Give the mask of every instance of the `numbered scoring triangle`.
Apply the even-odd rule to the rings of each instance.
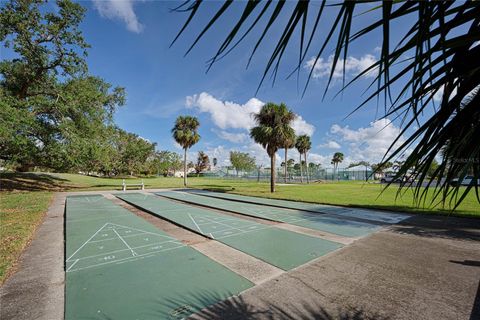
[[[72,254],[67,258],[66,262],[67,272],[75,271],[87,268],[95,267],[110,263],[125,262],[129,260],[180,247],[185,245],[175,239],[168,236],[139,229],[112,223],[107,223],[98,230]]]

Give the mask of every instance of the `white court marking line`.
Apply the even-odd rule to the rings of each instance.
[[[296,207],[291,207],[288,203],[280,200],[279,204],[280,203],[286,203],[288,204],[284,205],[286,209],[303,211],[308,210],[314,211],[320,213],[324,213],[328,214],[339,215],[340,220],[344,216],[350,217],[351,216],[358,216],[367,219],[376,221],[389,222],[391,223],[401,217],[405,219],[405,216],[401,214],[396,214],[380,212],[380,213],[369,212],[368,210],[360,209],[355,209],[334,207],[319,205],[308,205]],[[236,197],[226,197],[222,195],[213,195],[222,199],[242,199],[242,196]],[[321,218],[317,214],[309,212],[305,212],[305,215],[312,217],[316,220]],[[260,204],[257,199],[251,197],[247,197],[244,199],[255,199],[251,201],[258,201],[254,204]],[[276,205],[277,203],[268,201],[263,204],[270,205]],[[283,207],[278,209],[284,209]],[[364,222],[367,224],[369,222]]]
[[[71,255],[68,257],[66,261],[68,262],[70,259],[71,258],[81,249],[103,229],[108,223],[106,223],[98,230],[85,242]]]
[[[77,258],[76,260],[83,260],[97,257],[106,256],[111,254],[125,251],[129,251],[129,249],[118,249],[120,250],[115,250],[99,254],[97,254],[89,256]],[[151,246],[158,246],[167,243],[174,242],[172,243],[182,244],[181,242],[177,241],[163,241],[165,242],[151,243],[147,245],[146,245],[134,247],[133,249],[139,249]]]
[[[67,272],[73,272],[91,268],[107,264],[118,263],[127,260],[135,261],[145,256],[153,256],[157,253],[164,252],[181,248],[186,247],[186,245],[182,244],[179,246],[175,247],[157,251],[151,252],[144,254],[139,255],[135,257],[130,257],[117,260],[113,261],[105,262],[90,266],[74,269]]]
[[[118,238],[116,237],[112,237],[114,238],[110,238],[97,240],[90,241],[89,243],[96,243],[100,242],[114,240]],[[128,238],[138,236],[144,235],[144,233],[135,233],[137,234],[128,235],[124,235],[123,238]]]
[[[360,209],[358,210],[346,208],[331,207],[319,205],[292,207],[288,204],[283,208],[273,208],[276,210],[283,210],[284,209],[298,211],[304,211],[304,215],[308,216],[308,218],[299,218],[295,220],[285,220],[283,217],[280,221],[288,223],[294,222],[318,220],[323,220],[326,218],[330,218],[342,220],[342,217],[354,217],[356,216],[364,218],[368,220],[379,221],[390,223],[396,222],[398,215],[402,216],[401,214],[379,213],[378,215],[375,213]],[[278,216],[288,215],[287,213],[277,212],[269,213],[264,210],[259,210],[255,213],[266,215],[264,216],[269,216],[273,215],[278,220]],[[326,217],[318,216],[318,214],[309,212],[305,212],[305,210],[311,210],[319,213],[335,215],[338,217]],[[235,199],[240,199],[243,197],[226,197],[222,195],[217,196],[215,194],[214,197],[226,200]],[[355,225],[363,226],[370,224],[367,222],[363,222],[353,221]],[[268,205],[276,205],[276,203],[267,201],[267,202],[262,203]],[[256,198],[252,204],[257,205],[261,205]],[[252,213],[254,213],[249,209],[244,207],[242,208]],[[253,199],[250,197],[245,197],[248,199]]]
[[[69,202],[78,203],[96,202],[102,199],[104,197],[99,196],[93,198],[99,198],[95,201],[92,201],[89,199],[93,197],[89,196],[85,196],[83,197],[72,197],[74,198],[68,197],[67,199]]]
[[[224,218],[226,219],[221,218],[223,219],[213,220],[216,222],[222,222],[235,221],[239,221],[239,219],[237,218]],[[207,225],[212,223],[210,222],[206,222],[204,223],[199,223],[200,227],[202,225]]]
[[[69,265],[71,266],[66,270],[66,272],[70,272],[68,271],[80,260],[78,259],[74,261],[73,264]]]
[[[198,230],[199,231],[201,232],[199,233],[205,234],[198,225],[195,221],[193,217],[192,218],[191,214],[188,213],[188,215],[192,221],[195,225]]]
[[[188,208],[174,209],[167,209],[159,208],[158,210],[162,211],[163,212],[170,213],[179,212],[183,212]]]
[[[112,223],[107,223],[109,224],[117,227],[130,229],[133,230],[143,232],[143,233],[156,235],[162,237],[173,240],[178,241],[178,240],[172,237],[156,233],[150,232],[144,230],[138,229],[131,227],[124,226]]]
[[[118,225],[113,223],[107,222],[84,243],[66,260],[67,262],[81,249],[103,229],[108,225],[116,226],[117,227],[129,229],[141,232],[145,234],[150,234],[169,239],[174,241],[178,241],[178,240],[172,237],[166,236],[164,235],[146,231],[134,228]]]
[[[332,225],[347,227],[358,228],[374,228],[378,226],[374,225],[373,225],[367,222],[354,221],[343,218],[343,220],[341,216],[339,217],[326,216],[308,215],[309,218],[299,218],[302,219],[308,222],[320,222],[325,224]],[[332,220],[339,221],[343,223],[343,225],[340,225],[336,223],[332,222]]]
[[[219,240],[234,236],[236,236],[252,232],[257,231],[265,230],[267,229],[274,228],[274,226],[267,226],[263,228],[254,229],[245,231],[243,231],[239,233],[234,234],[221,237],[217,238]]]
[[[115,233],[120,239],[130,250],[133,256],[137,256],[138,255],[128,244],[120,235],[116,230],[117,229],[113,229],[113,230]]]
[[[266,217],[272,219],[270,218],[272,215],[274,216],[278,214],[279,213],[274,213],[270,212],[264,213],[265,212],[256,211],[247,207],[245,207],[241,206],[240,209],[242,209],[246,211],[251,214],[252,214],[257,217]]]
[[[66,223],[72,223],[79,222],[88,221],[101,220],[106,218],[104,217],[93,218],[81,219],[68,219],[68,216],[67,219]],[[113,218],[128,216],[132,215],[130,214],[124,214],[120,215],[113,215]],[[110,218],[112,218],[112,216],[107,217]]]
[[[231,229],[237,230],[240,231],[244,231],[242,230],[237,228],[229,225],[227,224],[222,223],[217,221],[212,221],[212,222],[222,225],[229,227]],[[206,219],[211,221],[212,220],[207,217],[203,217]],[[255,224],[254,222],[253,224]]]
[[[208,234],[216,233],[219,233],[232,230],[239,230],[237,229],[233,229],[235,228],[227,227],[229,228],[218,230],[216,230]]]
[[[76,211],[85,211],[89,212],[97,210],[108,210],[118,208],[120,207],[108,206],[104,206],[93,204],[81,203],[81,206],[78,206],[74,205],[67,203],[67,207],[69,210]]]

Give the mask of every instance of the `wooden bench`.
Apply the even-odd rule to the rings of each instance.
[[[141,184],[127,184],[125,181],[125,179],[123,179],[122,184],[122,190],[125,191],[127,190],[127,187],[141,187],[141,190],[144,190],[144,182],[142,178]]]

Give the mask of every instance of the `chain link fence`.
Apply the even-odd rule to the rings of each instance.
[[[276,181],[279,183],[296,183],[322,181],[330,180],[331,181],[360,181],[373,180],[372,170],[368,168],[364,170],[344,168],[339,168],[335,170],[332,168],[309,168],[301,173],[299,169],[289,168],[287,171],[287,178],[285,178],[284,168],[277,168],[276,177]],[[207,172],[204,172],[202,176],[207,178],[248,180],[255,181],[270,181],[270,168],[260,168],[248,171],[236,171],[235,169],[228,167],[217,167],[212,170]]]

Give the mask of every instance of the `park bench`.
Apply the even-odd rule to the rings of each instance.
[[[144,190],[144,185],[143,178],[141,182],[142,183],[132,184],[127,184],[125,181],[125,179],[123,179],[122,184],[122,190],[125,191],[127,190],[127,187],[141,187],[141,190]]]

